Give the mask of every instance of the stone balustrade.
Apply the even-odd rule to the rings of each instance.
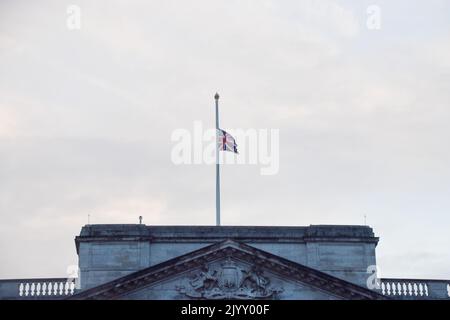
[[[20,279],[0,280],[0,299],[28,299],[32,300],[57,299],[62,299],[74,294],[77,291],[76,286],[76,279],[60,278],[36,278],[34,279]],[[381,278],[380,282],[382,294],[395,299],[415,300],[434,299],[450,299],[450,280],[403,279],[387,278]]]
[[[437,280],[415,279],[405,279],[385,278],[380,279],[381,291],[382,294],[395,299],[410,299],[414,300],[433,299],[450,299],[450,280]]]
[[[20,279],[0,280],[0,299],[61,299],[74,294],[76,290],[75,281],[77,279],[71,278],[37,278],[33,279]]]

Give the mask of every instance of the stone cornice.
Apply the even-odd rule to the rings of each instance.
[[[176,243],[185,242],[191,242],[208,243],[219,242],[228,239],[233,239],[244,242],[300,243],[311,242],[360,242],[377,244],[379,239],[375,237],[372,229],[367,226],[323,225],[312,225],[308,227],[280,226],[281,227],[263,226],[158,226],[135,225],[88,225],[83,227],[80,235],[75,238],[77,252],[79,252],[79,244],[83,242],[126,241],[163,242],[172,242]]]

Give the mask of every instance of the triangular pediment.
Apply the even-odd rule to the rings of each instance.
[[[200,249],[128,275],[96,287],[81,292],[71,297],[71,299],[384,299],[383,295],[319,271],[288,260],[242,243],[231,240],[227,240]]]

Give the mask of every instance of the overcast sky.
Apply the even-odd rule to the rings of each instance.
[[[66,276],[66,267],[77,263],[74,239],[90,216],[90,223],[137,223],[140,214],[146,224],[210,225],[215,223],[214,165],[175,165],[171,160],[171,133],[180,128],[192,130],[194,121],[214,127],[214,92],[221,92],[221,126],[227,129],[280,129],[280,169],[277,175],[263,176],[257,165],[230,165],[222,167],[222,223],[228,225],[364,224],[364,215],[380,240],[376,254],[382,277],[450,278],[450,18],[450,2],[445,0],[349,1],[258,0],[128,1],[38,1],[0,0],[0,278]],[[367,6],[376,4],[381,10],[381,29],[367,28]],[[69,30],[67,7],[73,3],[81,8],[81,29]]]

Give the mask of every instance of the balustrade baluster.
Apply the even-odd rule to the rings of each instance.
[[[58,295],[58,282],[53,282],[53,295],[56,296]]]
[[[397,295],[397,287],[395,282],[392,282],[392,288],[391,286],[392,294],[393,296]]]
[[[51,282],[48,282],[47,285],[47,294],[48,296],[52,296],[53,294],[52,295],[53,291],[53,287]]]
[[[414,296],[418,296],[418,288],[417,283],[414,283],[413,288],[414,286]]]
[[[36,294],[34,295],[39,296],[41,295],[41,284],[39,281],[36,285]]]
[[[397,285],[397,294],[398,296],[402,296],[402,286],[400,282],[398,282]]]
[[[21,283],[19,285],[19,296],[23,296],[24,294],[24,285],[25,284]]]
[[[402,294],[403,296],[407,296],[407,285],[404,281],[402,284]]]

